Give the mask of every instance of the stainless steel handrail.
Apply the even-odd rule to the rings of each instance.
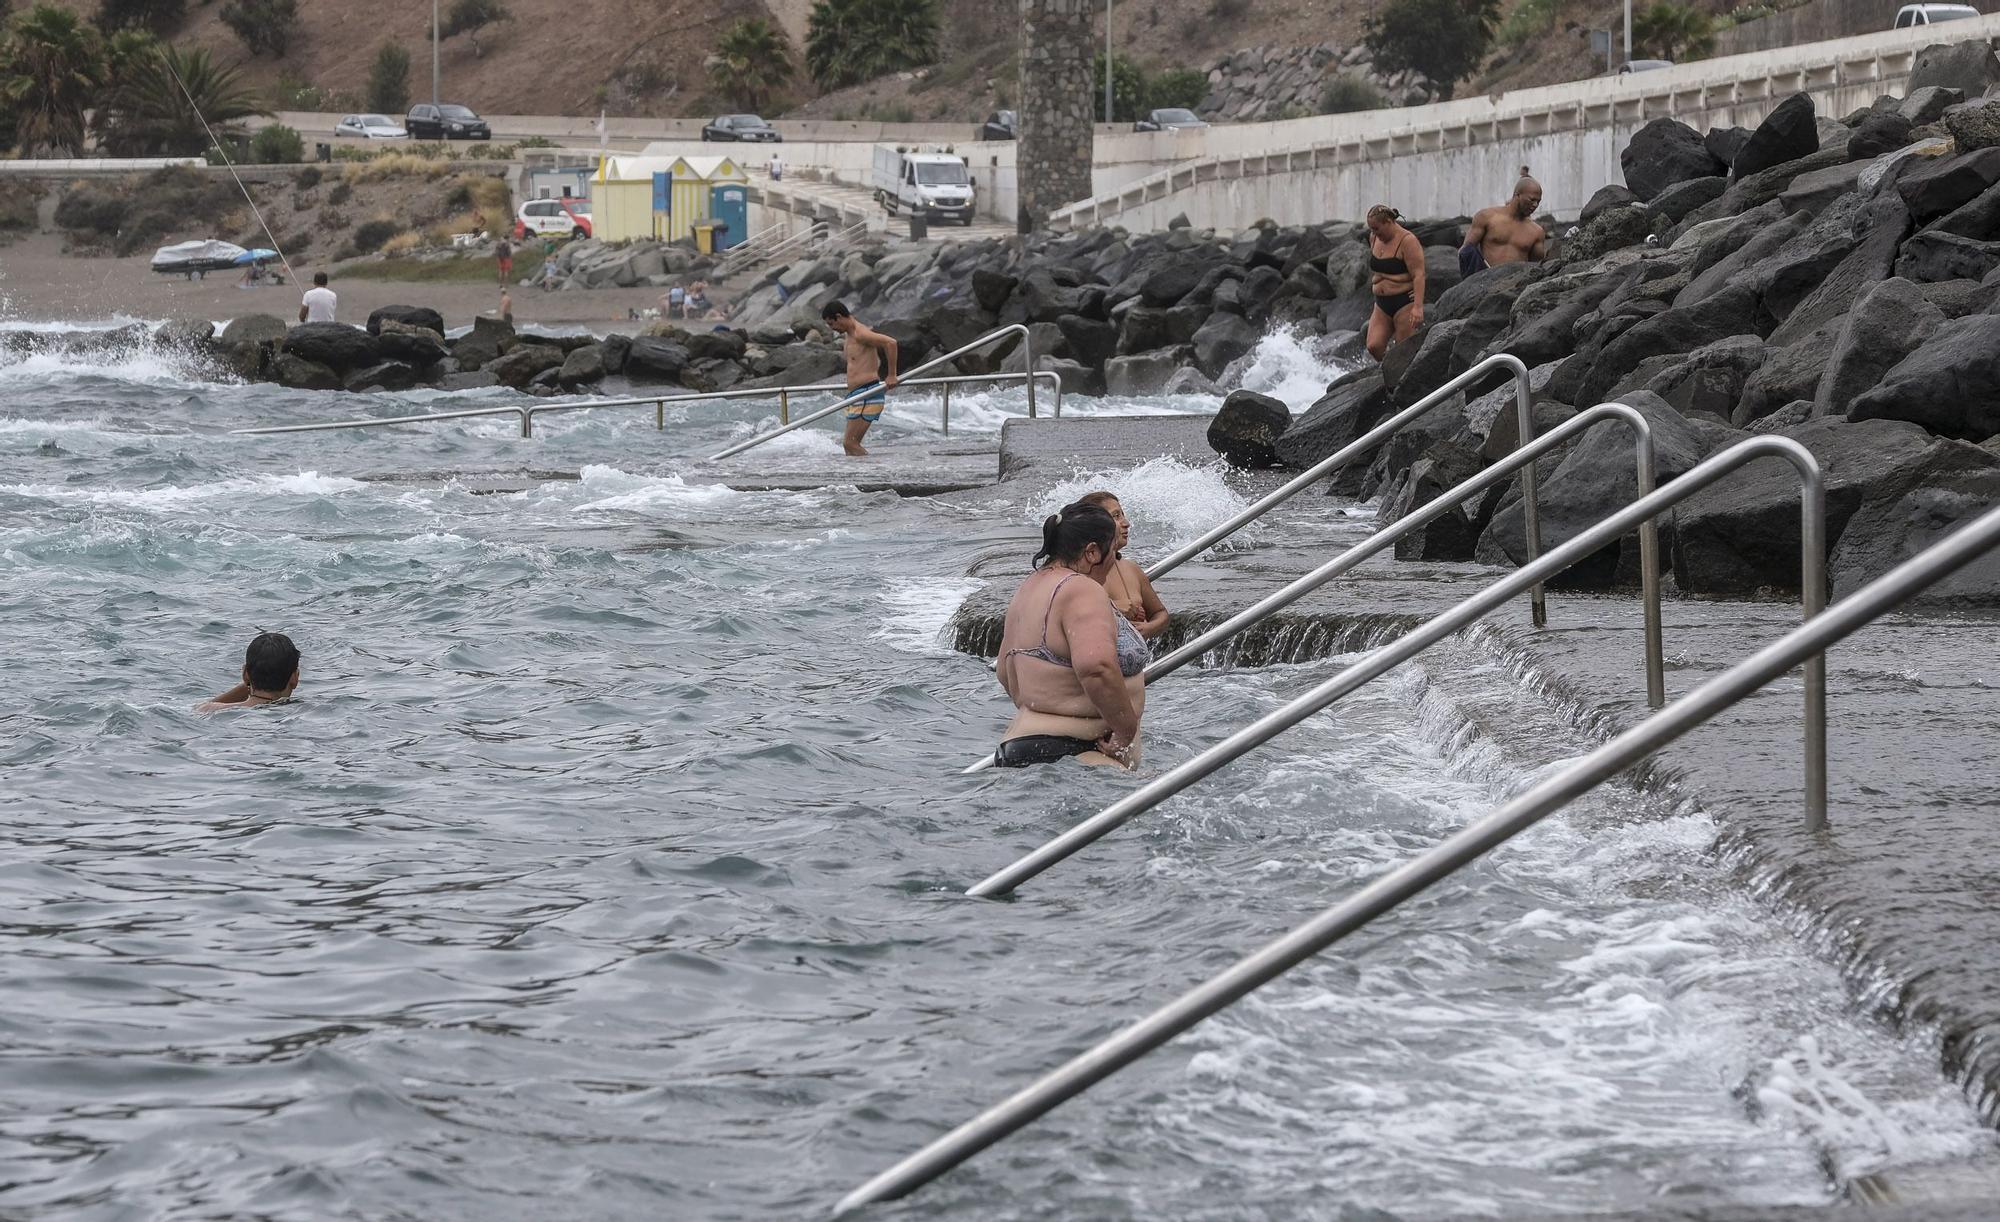
[[[1809,621],[1824,609],[1824,493],[1821,472],[1811,452],[1791,438],[1767,436],[1748,439],[1714,455],[1674,481],[1608,517],[1570,541],[1461,602],[1277,710],[1171,770],[972,887],[967,894],[981,897],[1004,894],[1162,801],[1230,763],[1498,607],[1531,584],[1549,578],[1749,462],[1772,455],[1790,461],[1801,477],[1802,616]],[[1805,752],[1807,829],[1824,827],[1826,807],[1824,662],[1817,659],[1806,664]]]
[[[998,329],[947,353],[933,358],[908,371],[908,375],[915,375],[987,346],[999,339],[1011,334],[1018,334],[1021,338],[1026,360],[1025,368],[1033,374],[1036,364],[1031,331],[1025,324],[1013,324]],[[830,406],[729,447],[711,456],[711,461],[717,461],[761,444],[830,415],[877,392],[868,387],[848,395]],[[1029,414],[1032,418],[1036,413],[1034,379],[1027,380]]]
[[[1357,439],[1146,570],[1146,577],[1156,580],[1317,482],[1379,446],[1405,425],[1496,370],[1506,369],[1515,382],[1519,445],[1533,439],[1532,393],[1525,364],[1513,355],[1498,354],[1481,361]],[[1541,552],[1537,479],[1533,466],[1523,470],[1527,560],[1532,563]],[[1532,621],[1536,627],[1546,626],[1545,597],[1540,583],[1530,590]]]
[[[1396,868],[1153,1013],[1109,1037],[865,1183],[838,1202],[835,1213],[909,1193],[1387,913],[1530,828],[1550,814],[1700,725],[1803,662],[1821,661],[1828,648],[2000,545],[2000,508],[1994,508],[1671,705],[1609,741],[1412,860]]]
[[[1641,498],[1655,490],[1655,464],[1651,428],[1643,415],[1629,406],[1612,403],[1590,408],[1395,522],[1370,535],[1366,540],[1153,662],[1143,672],[1148,686],[1176,671],[1190,661],[1342,575],[1445,512],[1506,479],[1516,470],[1530,465],[1543,454],[1598,424],[1615,421],[1627,424],[1634,432],[1637,493]],[[1662,707],[1665,697],[1660,597],[1661,581],[1656,523],[1650,518],[1639,527],[1642,598],[1644,604],[1645,658],[1649,707]],[[996,765],[991,754],[961,771],[969,776]]]
[[[231,430],[232,435],[264,435],[398,425],[518,413],[522,421],[522,437],[532,437],[532,417],[543,412],[587,411],[602,408],[654,405],[659,413],[657,427],[664,427],[663,415],[666,404],[738,399],[779,398],[782,419],[789,419],[789,397],[794,394],[846,391],[846,383],[822,383],[791,387],[737,389],[669,395],[657,395],[567,403],[558,401],[515,404],[395,417],[364,418],[297,425],[263,427]],[[1045,381],[1053,385],[1053,416],[1060,418],[1063,395],[1059,373],[1045,370],[1031,374],[1013,373],[978,374],[899,380],[899,386],[940,386],[945,390],[941,410],[949,433],[949,389],[952,385],[1020,380],[1031,386]],[[1030,394],[1030,415],[1034,415],[1035,399]]]

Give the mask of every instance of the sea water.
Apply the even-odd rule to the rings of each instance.
[[[0,1215],[73,1217],[790,1218],[817,1216],[863,1178],[1458,828],[1590,743],[1562,711],[1475,637],[1448,643],[996,903],[964,899],[965,886],[1131,789],[1130,777],[1067,767],[955,776],[994,742],[1008,710],[986,664],[941,643],[982,557],[1033,551],[1037,518],[1089,486],[1121,492],[1142,558],[1193,537],[1243,503],[1214,469],[1170,459],[940,502],[855,491],[739,493],[686,479],[692,458],[775,420],[775,403],[680,407],[663,434],[645,411],[548,416],[526,440],[505,417],[390,430],[241,437],[229,428],[487,403],[494,394],[348,396],[218,384],[144,346],[89,364],[39,356],[0,369],[0,1082]],[[1719,876],[1708,812],[1614,785],[880,1216],[903,1218],[1421,1218],[1835,1200],[1842,1180],[1885,1166],[1962,1157],[1992,1141],[1936,1070],[1936,1047],[1854,1018],[1838,977]],[[1339,658],[1260,670],[1186,670],[1148,702],[1148,769],[1156,774],[1323,679]],[[296,702],[207,717],[192,705],[232,684],[249,637],[285,630],[305,652]],[[1304,408],[1333,371],[1289,336],[1273,339],[1243,375]],[[1018,397],[954,396],[954,434],[995,430]],[[891,410],[869,440],[886,450],[935,436],[935,412]],[[1214,402],[1069,400],[1066,416],[1206,409]],[[1272,543],[1331,512],[1304,502],[1260,527]],[[783,444],[838,464],[831,433],[802,429]]]

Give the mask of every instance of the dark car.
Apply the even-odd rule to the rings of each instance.
[[[782,137],[767,121],[754,114],[722,115],[703,127],[700,138],[705,142],[781,142]]]
[[[1166,130],[1202,128],[1210,126],[1190,110],[1183,108],[1154,109],[1145,117],[1134,123],[1133,128],[1134,132],[1155,132]]]
[[[413,140],[491,140],[491,131],[486,121],[469,108],[455,104],[418,104],[410,108],[404,127]]]
[[[977,141],[1004,141],[1017,139],[1017,112],[1012,110],[998,110],[991,113],[980,127],[976,136]]]

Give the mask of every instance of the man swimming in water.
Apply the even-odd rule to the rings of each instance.
[[[1480,210],[1474,217],[1459,255],[1461,274],[1467,276],[1491,266],[1522,262],[1539,262],[1547,256],[1547,242],[1545,229],[1532,219],[1543,200],[1543,189],[1523,165],[1512,198],[1505,204]]]
[[[832,301],[823,308],[822,317],[832,329],[843,336],[843,348],[847,363],[846,383],[849,395],[864,391],[870,393],[846,406],[843,451],[850,456],[866,456],[868,451],[860,445],[867,430],[879,418],[886,403],[886,391],[897,385],[897,342],[891,337],[872,330],[854,318],[842,302]]]
[[[300,652],[287,635],[267,632],[256,636],[247,648],[239,685],[197,706],[197,712],[212,712],[256,707],[289,699],[300,680]]]

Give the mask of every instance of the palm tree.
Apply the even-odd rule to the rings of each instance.
[[[774,93],[777,87],[792,78],[795,70],[789,45],[783,34],[763,19],[746,19],[731,27],[722,37],[706,66],[712,83],[732,107],[756,110]]]
[[[1635,14],[1633,22],[1633,40],[1635,48],[1650,52],[1658,58],[1680,61],[1701,59],[1712,53],[1715,43],[1712,17],[1691,4],[1673,3],[1662,0]]]
[[[806,58],[808,72],[822,89],[837,89],[891,73],[932,63],[936,61],[937,0],[817,0],[809,18]]]
[[[242,82],[237,67],[217,65],[203,48],[183,52],[171,46],[156,46],[151,54],[136,59],[117,77],[118,82],[105,103],[104,145],[118,156],[201,154],[212,142],[201,121],[205,117],[219,139],[237,135],[239,120],[269,113]]]
[[[0,63],[0,96],[16,111],[16,136],[20,149],[29,154],[62,153],[74,155],[83,152],[86,134],[85,112],[104,73],[104,57],[101,41],[95,29],[74,13],[48,4],[41,4],[13,18]]]

